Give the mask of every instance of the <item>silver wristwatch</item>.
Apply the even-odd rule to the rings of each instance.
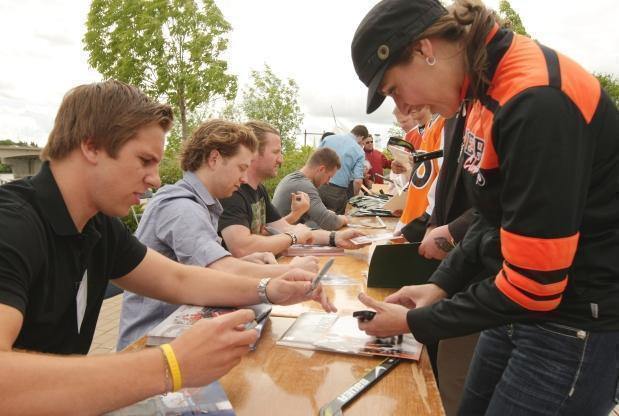
[[[268,284],[270,280],[270,278],[262,278],[257,286],[257,290],[259,298],[261,303],[268,304],[272,304],[267,295],[266,290]]]

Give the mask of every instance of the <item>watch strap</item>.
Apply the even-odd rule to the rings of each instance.
[[[297,244],[298,240],[297,235],[291,232],[284,232],[284,234],[288,235],[291,239],[291,245]]]
[[[329,246],[336,247],[336,240],[335,242],[336,233],[335,231],[331,231],[329,235]]]
[[[257,288],[257,292],[259,297],[260,302],[266,304],[272,304],[267,295],[266,290],[268,284],[270,280],[270,278],[264,278],[259,281]]]

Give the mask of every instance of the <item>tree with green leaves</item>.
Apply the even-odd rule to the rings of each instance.
[[[395,121],[388,131],[388,138],[391,137],[404,137],[406,133]]]
[[[270,123],[280,131],[284,152],[295,149],[295,136],[303,119],[298,100],[299,87],[293,79],[282,80],[275,75],[269,66],[265,65],[263,73],[252,69],[251,74],[252,83],[244,90],[241,107],[245,116],[249,119],[261,120]]]
[[[227,73],[227,62],[218,58],[227,47],[228,43],[226,36],[231,27],[213,0],[154,0],[146,1],[124,0],[92,0],[86,24],[87,30],[83,40],[85,49],[89,54],[89,64],[107,78],[114,78],[137,86],[153,98],[166,100],[174,106],[180,121],[183,139],[188,138],[189,130],[187,119],[188,113],[220,97],[230,99],[236,95],[237,85],[236,76]]]
[[[503,21],[503,25],[516,33],[529,37],[530,37],[526,30],[518,13],[511,7],[510,3],[506,0],[501,0],[499,3],[499,15]]]
[[[615,75],[606,73],[593,73],[599,81],[602,87],[613,101],[618,108],[619,106],[619,79]]]
[[[35,148],[39,146],[36,143],[32,141],[28,143],[29,142],[23,141],[15,141],[8,139],[3,139],[5,140],[0,140],[0,146],[12,146],[29,147],[33,147]]]

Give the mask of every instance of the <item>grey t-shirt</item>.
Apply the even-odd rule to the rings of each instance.
[[[185,171],[183,178],[175,184],[162,187],[147,205],[135,235],[143,244],[180,263],[204,267],[231,254],[221,246],[221,238],[217,235],[218,221],[222,211],[221,203],[213,198],[195,174]],[[147,332],[163,320],[179,306],[125,291],[121,313],[117,350],[121,350]]]
[[[317,189],[312,182],[299,171],[295,171],[283,178],[277,186],[272,200],[273,204],[282,216],[288,215],[291,210],[291,193],[301,191],[307,193],[310,199],[310,209],[301,217],[300,221],[313,228],[317,227],[326,230],[333,230],[337,229],[341,226],[341,222],[336,213],[328,209],[324,204],[321,199]]]

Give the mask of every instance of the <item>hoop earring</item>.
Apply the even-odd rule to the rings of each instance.
[[[437,61],[435,57],[433,56],[429,56],[425,58],[426,63],[430,66],[434,66],[435,65]]]

